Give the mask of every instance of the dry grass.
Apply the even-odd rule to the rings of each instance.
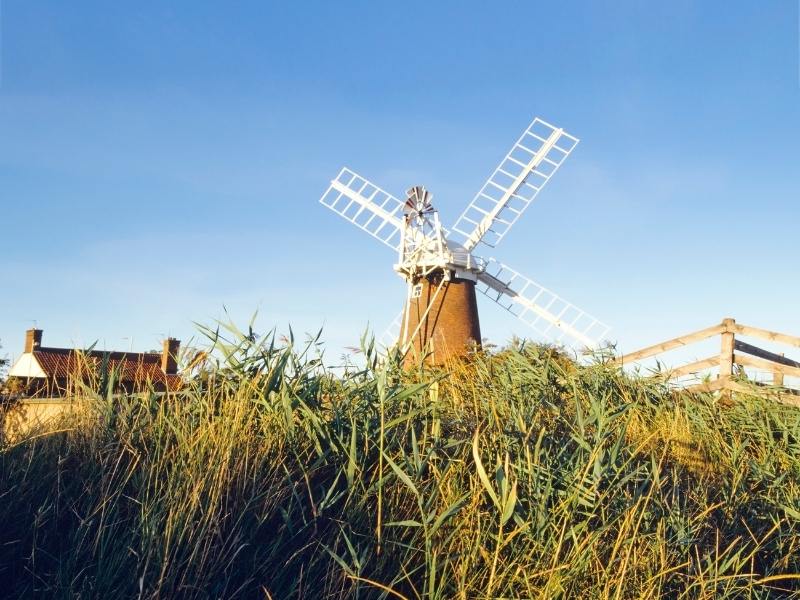
[[[582,368],[552,349],[525,344],[450,366],[447,370],[404,372],[393,360],[379,367],[370,348],[365,349],[369,367],[334,377],[315,356],[316,340],[300,347],[229,328],[221,335],[207,329],[217,361],[182,392],[160,400],[153,395],[119,398],[82,390],[94,399],[60,433],[32,438],[0,449],[0,588],[8,597],[387,598],[769,598],[798,596],[800,504],[800,411],[751,398],[721,408],[711,398],[676,395],[652,382],[629,378],[603,363]]]

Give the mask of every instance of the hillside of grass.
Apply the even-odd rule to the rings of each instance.
[[[722,406],[711,397],[674,394],[656,382],[630,377],[599,361],[583,367],[551,348],[526,343],[484,354],[442,370],[403,370],[392,360],[380,365],[367,347],[367,367],[329,373],[318,358],[316,340],[300,345],[230,328],[214,338],[212,356],[185,390],[166,397],[112,397],[89,383],[76,413],[55,425],[56,433],[35,432],[0,447],[0,594],[12,598],[583,598],[777,598],[800,597],[800,410],[749,397]]]

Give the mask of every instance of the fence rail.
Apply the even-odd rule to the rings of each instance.
[[[730,398],[732,393],[755,394],[768,396],[782,402],[800,406],[800,390],[784,386],[785,377],[800,377],[800,362],[736,339],[737,335],[758,338],[800,349],[800,337],[739,324],[734,319],[726,318],[719,324],[644,348],[616,358],[615,363],[621,366],[627,366],[652,357],[720,335],[720,353],[713,356],[695,361],[661,373],[669,381],[711,369],[718,369],[716,380],[708,381],[686,387],[687,391],[720,392],[721,396]],[[770,373],[772,377],[771,385],[753,381],[743,381],[736,378],[736,365]]]

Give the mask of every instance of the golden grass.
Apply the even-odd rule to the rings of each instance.
[[[379,365],[372,349],[365,343],[366,368],[335,375],[326,371],[315,353],[317,339],[300,346],[240,332],[230,324],[220,332],[205,330],[211,340],[205,367],[183,391],[161,398],[154,394],[118,397],[87,386],[80,392],[93,400],[55,435],[37,435],[0,451],[0,587],[8,597],[371,598],[793,598],[798,591],[800,504],[800,411],[750,397],[721,407],[711,397],[674,394],[657,383],[628,377],[602,361],[582,367],[552,348],[522,344],[436,369],[402,370],[397,356]]]

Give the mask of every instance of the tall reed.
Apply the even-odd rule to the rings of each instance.
[[[657,383],[627,376],[601,361],[582,367],[554,348],[521,343],[438,369],[402,370],[397,356],[379,364],[370,343],[364,343],[366,367],[330,373],[319,356],[320,341],[262,337],[229,325],[203,331],[211,338],[208,358],[183,391],[165,396],[100,394],[90,385],[82,391],[85,407],[57,425],[58,433],[32,435],[0,449],[0,592],[8,597],[367,598],[767,598],[800,596],[800,411],[750,397],[722,407],[712,397],[675,394]]]

